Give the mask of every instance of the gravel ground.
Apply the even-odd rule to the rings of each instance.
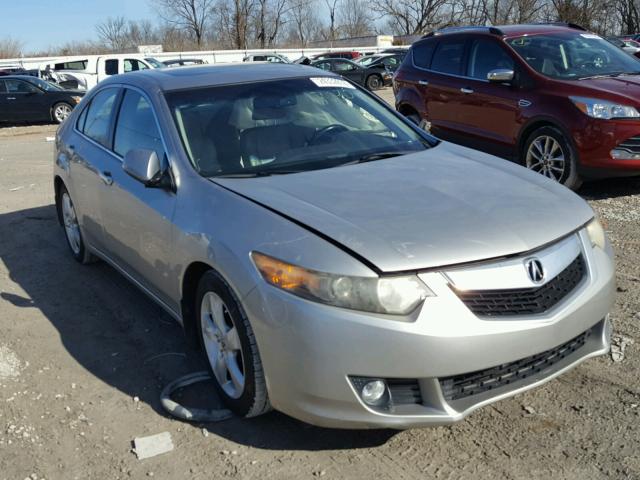
[[[640,179],[607,180],[586,185],[580,193],[590,202],[605,223],[617,253],[619,294],[612,314],[617,346],[613,354],[591,360],[544,386],[478,411],[455,426],[406,431],[337,431],[312,427],[275,412],[252,420],[233,419],[216,424],[190,425],[165,417],[158,402],[159,391],[169,381],[196,368],[187,358],[179,326],[111,268],[99,263],[85,268],[74,262],[68,254],[52,203],[52,143],[45,141],[56,129],[46,125],[0,129],[0,342],[0,480],[27,479],[209,478],[303,479],[307,478],[472,479],[640,479],[640,362],[639,358],[640,284]],[[134,437],[169,431],[176,449],[154,458],[139,461],[131,450]],[[185,398],[216,404],[208,385],[201,385],[198,391],[185,392]],[[392,98],[387,89],[381,96]]]

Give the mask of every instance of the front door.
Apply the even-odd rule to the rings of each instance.
[[[520,108],[518,103],[522,93],[518,87],[510,83],[497,83],[489,82],[487,75],[493,70],[499,69],[514,70],[516,67],[513,59],[505,49],[494,39],[486,38],[477,38],[472,41],[469,52],[466,75],[467,79],[464,83],[465,93],[460,100],[463,113],[462,122],[469,138],[469,145],[499,155],[507,155],[512,152],[516,141],[518,127],[517,120]]]
[[[166,159],[164,147],[151,105],[147,98],[136,90],[126,88],[114,129],[113,153],[108,170],[110,185],[101,192],[101,216],[104,229],[106,252],[124,271],[148,289],[171,308],[178,312],[178,306],[171,303],[170,294],[172,287],[170,280],[176,277],[169,270],[172,247],[172,222],[176,201],[176,194],[168,189],[149,188],[126,173],[122,167],[122,159],[132,149],[154,150],[160,159]]]
[[[6,103],[9,113],[14,121],[41,121],[49,118],[49,112],[43,101],[44,92],[32,84],[26,81],[18,79],[5,79],[6,92],[5,97]]]

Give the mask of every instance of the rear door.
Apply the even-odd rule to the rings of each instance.
[[[115,113],[115,109],[120,92],[119,88],[112,87],[100,90],[83,110],[78,118],[74,130],[74,134],[70,136],[69,144],[64,146],[66,155],[71,161],[72,195],[85,240],[100,251],[104,251],[103,227],[100,212],[100,202],[101,192],[109,181],[104,172],[108,171],[111,157],[112,124]]]
[[[492,83],[487,80],[488,73],[497,69],[515,70],[516,64],[513,58],[497,39],[489,37],[478,37],[471,40],[470,45],[466,71],[467,78],[464,82],[465,94],[461,96],[462,123],[468,136],[469,145],[499,155],[506,155],[512,151],[516,141],[518,128],[517,119],[520,109],[518,102],[521,95],[520,89],[509,83]]]
[[[427,85],[423,85],[425,94],[427,118],[431,125],[432,131],[443,138],[449,138],[463,134],[464,130],[462,100],[465,94],[464,64],[467,42],[467,35],[456,35],[449,38],[440,38],[432,56],[430,67],[431,74]]]
[[[0,121],[6,121],[8,122],[13,121],[13,116],[11,110],[12,106],[11,106],[7,97],[9,96],[6,90],[5,80],[0,80]]]

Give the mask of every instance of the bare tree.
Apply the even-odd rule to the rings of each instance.
[[[96,25],[96,32],[100,40],[113,51],[123,51],[127,46],[128,41],[127,36],[127,22],[124,16],[119,16],[117,17],[109,17],[103,22]]]
[[[449,0],[372,0],[371,4],[371,8],[387,19],[387,24],[393,33],[408,35],[423,33],[438,26],[441,22],[441,15],[443,8]]]
[[[0,39],[0,58],[15,58],[20,57],[22,50],[23,46],[22,42],[16,39],[9,37],[4,38]]]
[[[259,47],[264,49],[268,46],[273,46],[281,31],[283,24],[286,23],[285,17],[289,8],[287,0],[256,0],[254,24],[256,41]]]
[[[340,27],[343,36],[348,37],[360,37],[372,34],[374,30],[373,28],[373,20],[370,14],[366,0],[342,0],[339,11]]]
[[[322,27],[317,17],[314,13],[314,9],[316,6],[316,0],[294,0],[295,2],[291,7],[288,14],[289,20],[289,42],[298,46],[304,47],[308,46],[309,42],[318,38]]]
[[[326,39],[332,41],[336,40],[337,36],[337,16],[338,6],[339,0],[323,0],[326,6],[328,11],[329,23],[326,35]]]
[[[197,45],[201,46],[205,33],[205,29],[212,14],[212,10],[214,5],[214,0],[150,0],[152,4],[158,8],[161,16],[166,22],[179,28],[189,33],[194,39]]]

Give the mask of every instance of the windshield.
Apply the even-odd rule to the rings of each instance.
[[[431,145],[425,138],[371,97],[342,78],[314,77],[241,84],[167,93],[166,97],[185,149],[195,169],[203,176],[247,176],[292,173],[380,159],[426,149]]]
[[[34,84],[43,90],[48,91],[59,91],[64,90],[64,89],[57,85],[43,80],[35,77],[28,80],[32,83]]]
[[[148,57],[144,59],[154,68],[166,68],[166,65],[163,63],[154,58],[150,57]]]
[[[599,76],[608,76],[640,72],[640,64],[638,60],[597,35],[588,33],[563,32],[555,34],[530,35],[509,39],[507,42],[530,66],[543,75],[556,79],[573,80]]]

